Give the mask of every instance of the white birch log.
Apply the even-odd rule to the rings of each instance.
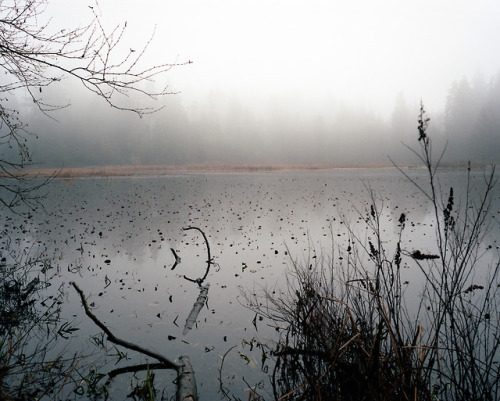
[[[195,323],[198,316],[208,297],[209,283],[207,285],[200,287],[200,293],[186,321],[183,332],[183,335],[185,335],[191,330]]]
[[[197,388],[193,369],[191,365],[190,360],[188,356],[182,356],[178,359],[182,366],[178,370],[177,384],[176,401],[198,401]]]

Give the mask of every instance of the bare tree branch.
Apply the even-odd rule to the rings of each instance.
[[[153,39],[155,30],[139,51],[130,48],[126,42],[127,22],[121,24],[110,30],[106,29],[94,7],[90,7],[89,22],[81,26],[55,29],[53,20],[46,17],[48,0],[0,0],[0,172],[0,185],[13,194],[20,190],[18,198],[27,199],[29,190],[26,182],[19,180],[15,184],[11,179],[18,180],[19,174],[10,171],[21,170],[31,163],[31,154],[27,145],[27,137],[31,134],[25,122],[21,121],[18,106],[9,106],[9,100],[20,94],[28,97],[39,111],[49,118],[53,118],[52,113],[71,105],[47,100],[44,89],[66,78],[76,79],[82,86],[102,99],[112,108],[135,113],[140,117],[162,109],[162,105],[140,107],[130,103],[130,97],[137,96],[155,101],[161,97],[172,93],[166,86],[158,90],[145,89],[145,84],[150,84],[174,67],[188,64],[192,61],[176,63],[161,63],[156,65],[141,67],[141,63]],[[8,206],[12,204],[11,200],[1,199],[0,203]],[[21,187],[28,191],[23,193]]]
[[[189,278],[185,276],[184,277],[186,280],[197,283],[201,288],[201,286],[203,282],[206,278],[209,272],[210,268],[210,266],[214,263],[212,259],[208,240],[205,234],[200,228],[196,227],[192,226],[194,227],[187,227],[182,229],[185,231],[192,230],[196,230],[200,232],[204,238],[207,250],[207,265],[205,273],[203,277],[202,278],[194,279]]]
[[[82,291],[75,282],[71,283],[79,295],[86,314],[107,336],[108,340],[114,343],[156,359],[167,366],[172,369],[179,370],[182,366],[172,361],[157,353],[132,343],[123,340],[117,337],[94,315],[88,306],[85,296]]]

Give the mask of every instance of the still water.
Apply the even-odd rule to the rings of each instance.
[[[434,221],[428,200],[395,169],[336,169],[327,170],[232,173],[196,173],[151,177],[57,179],[52,182],[42,208],[26,215],[3,216],[13,242],[19,247],[32,247],[32,252],[41,252],[50,257],[56,275],[54,284],[63,283],[66,295],[62,308],[62,318],[78,329],[57,350],[72,353],[80,351],[92,354],[90,359],[104,374],[116,368],[146,361],[145,357],[116,346],[128,356],[117,364],[90,339],[101,332],[85,314],[78,297],[70,283],[75,281],[86,295],[94,313],[117,337],[151,349],[173,360],[189,354],[195,372],[201,401],[219,399],[220,380],[235,398],[248,399],[248,387],[257,386],[258,391],[265,395],[272,364],[269,358],[262,364],[262,350],[257,345],[277,338],[276,324],[261,318],[247,307],[244,294],[259,292],[265,287],[286,290],[284,278],[292,258],[307,264],[311,257],[327,256],[333,247],[347,246],[349,225],[364,241],[370,237],[364,218],[371,202],[368,187],[374,191],[383,219],[382,232],[389,247],[398,228],[398,217],[405,212],[409,224],[402,239],[406,250],[434,251]],[[205,274],[207,255],[204,239],[196,230],[184,231],[189,226],[199,227],[207,236],[214,263],[204,283],[210,283],[207,303],[200,313],[195,326],[183,336],[184,324],[200,292],[196,284],[182,277],[199,278]],[[497,189],[493,196],[491,225],[493,234],[485,245],[498,255],[498,238],[500,215],[500,197]],[[442,172],[440,184],[446,194],[451,184],[459,195],[464,190],[465,172],[451,170]],[[132,374],[116,377],[111,386],[112,399],[123,399],[131,390]],[[165,388],[170,395],[175,394],[175,372],[165,370],[156,372],[156,387]],[[407,171],[421,186],[428,185],[424,170],[415,169]],[[473,183],[482,186],[483,172],[473,173]],[[416,282],[409,293],[418,296],[420,286]],[[117,353],[112,343],[105,343],[109,354]],[[172,249],[182,260],[173,269],[175,258]],[[224,364],[220,371],[223,354]]]

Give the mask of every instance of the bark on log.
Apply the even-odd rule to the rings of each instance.
[[[196,301],[193,306],[191,311],[186,321],[183,331],[183,335],[185,335],[191,330],[195,323],[198,316],[208,297],[209,283],[207,285],[200,287],[200,293]]]
[[[190,360],[188,356],[181,356],[179,359],[182,365],[178,370],[177,385],[176,401],[198,401],[197,388],[193,369],[191,365]]]

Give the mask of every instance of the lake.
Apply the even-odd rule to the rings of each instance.
[[[267,372],[272,372],[272,361],[268,359],[262,364],[261,342],[271,342],[278,337],[274,323],[258,316],[247,307],[244,294],[262,291],[263,287],[274,287],[277,292],[286,290],[285,275],[291,264],[291,258],[307,263],[330,253],[332,248],[347,246],[350,226],[364,240],[369,239],[364,218],[370,207],[369,187],[376,194],[383,219],[382,232],[389,248],[398,229],[398,217],[405,212],[408,222],[402,239],[406,250],[435,251],[433,215],[428,200],[395,169],[346,169],[256,172],[195,172],[157,176],[102,178],[54,179],[41,209],[17,216],[2,210],[5,226],[15,247],[30,248],[32,253],[42,253],[50,259],[56,276],[52,280],[54,289],[62,285],[65,293],[61,318],[80,330],[60,341],[53,353],[83,351],[91,355],[89,361],[105,373],[119,367],[144,362],[145,358],[132,351],[117,347],[128,356],[115,365],[116,359],[105,354],[116,353],[113,344],[106,342],[108,352],[96,346],[91,337],[102,332],[85,314],[77,294],[69,284],[75,281],[86,295],[94,313],[118,337],[154,350],[170,359],[189,354],[195,373],[201,400],[219,399],[219,376],[233,396],[248,400],[248,386],[256,386],[264,395],[268,383]],[[205,274],[207,255],[203,236],[196,230],[182,230],[190,226],[199,227],[207,236],[214,263],[204,283],[210,283],[207,303],[198,316],[196,325],[183,336],[184,324],[200,292],[197,285],[182,277],[199,278]],[[485,239],[486,258],[498,258],[500,223],[500,195],[497,187],[492,197],[491,220],[492,234]],[[454,187],[457,199],[464,192],[466,171],[442,170],[440,182],[447,196],[450,185]],[[110,388],[113,399],[122,399],[131,392],[132,374],[116,376]],[[157,388],[166,387],[169,395],[175,394],[175,371],[156,371]],[[408,168],[406,172],[424,187],[428,181],[425,170]],[[474,185],[483,186],[483,172],[474,170],[471,178]],[[408,296],[418,297],[419,284],[413,282]],[[172,269],[175,259],[171,247],[182,260]],[[223,370],[219,371],[224,354]]]

